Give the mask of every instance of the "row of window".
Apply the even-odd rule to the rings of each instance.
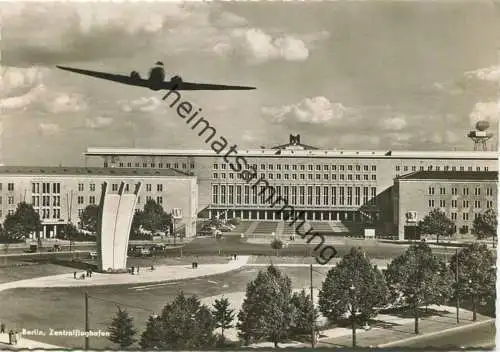
[[[363,167],[360,165],[319,165],[320,164],[314,165],[310,164],[307,165],[307,170],[310,171],[316,170],[317,171],[345,171],[347,168],[347,171],[361,171],[362,169],[366,172],[371,170],[372,172],[376,172],[376,165],[363,165]],[[290,170],[297,171],[295,170],[305,171],[306,169],[306,165],[302,164],[291,164],[293,165],[285,164],[274,164],[271,163],[267,164],[260,164],[260,170],[274,170],[279,171],[283,170],[287,171]],[[213,167],[214,170],[226,170],[228,167],[226,163],[221,164],[214,164]],[[247,164],[247,170],[251,167],[255,170],[258,170],[258,164],[253,164],[252,166]]]
[[[32,183],[32,193],[35,194],[39,194],[40,192],[40,187],[41,189],[43,194],[50,194],[48,193],[60,194],[61,192],[61,187],[60,183],[50,183],[45,182],[41,183]],[[42,187],[39,186],[41,185]]]
[[[35,208],[36,207],[40,206],[40,197],[42,202],[42,206],[60,206],[60,196],[52,196],[52,203],[51,200],[51,196],[32,196],[32,204]]]
[[[467,221],[469,220],[469,213],[462,213],[462,220]],[[451,214],[451,220],[455,221],[456,219],[457,221],[458,217],[457,213],[453,212]],[[478,218],[480,215],[480,213],[474,213],[474,219]]]
[[[433,208],[434,206],[435,208],[436,203],[434,199],[429,199],[428,202],[429,207]],[[481,208],[481,201],[479,200],[475,200],[473,204],[474,204],[474,208]],[[462,203],[462,208],[469,208],[469,200],[463,200]],[[456,200],[451,200],[451,207],[453,208],[457,208],[458,206],[458,201]],[[493,206],[493,201],[491,200],[487,200],[486,203],[487,208],[492,208]],[[439,207],[446,207],[446,200],[439,200]]]
[[[367,204],[375,199],[376,195],[376,187],[352,187],[336,186],[332,187],[328,186],[276,186],[272,188],[267,188],[262,185],[259,189],[250,186],[212,185],[212,204],[271,204],[280,197],[288,200],[289,204],[308,205],[345,205],[349,206],[356,205]]]
[[[14,183],[8,183],[7,186],[7,190],[10,191],[14,191]],[[3,185],[4,184],[0,183],[0,191],[2,191]]]
[[[8,196],[7,199],[9,205],[13,205],[14,203],[14,196]],[[2,197],[0,197],[0,206],[2,203]]]
[[[493,194],[493,189],[492,187],[488,187],[487,189],[486,187],[486,195],[488,196],[492,196]],[[462,194],[465,196],[469,196],[469,188],[465,186],[462,190]],[[480,196],[481,194],[481,188],[477,187],[474,190],[474,195],[476,196]],[[451,190],[451,194],[454,195],[458,195],[458,187],[452,187]],[[435,188],[433,187],[429,187],[428,190],[428,194],[430,195],[434,195],[435,193]],[[445,195],[446,193],[446,188],[444,187],[440,187],[439,190],[439,194],[441,195]]]
[[[376,181],[376,174],[372,174],[370,175],[366,174],[362,175],[358,174],[353,175],[349,173],[346,178],[344,174],[337,175],[335,174],[316,174],[314,178],[312,174],[307,174],[307,180],[330,180],[330,176],[333,181],[338,179],[341,180],[354,180],[359,181],[363,180],[366,181],[370,180],[372,181]],[[283,178],[285,180],[290,180],[290,174],[285,173],[285,174],[278,173],[276,174],[269,173],[267,176],[268,181],[273,179],[280,180]],[[235,173],[213,173],[213,179],[226,179],[226,174],[229,179],[235,179]],[[298,180],[296,179],[304,180],[306,179],[305,174],[301,173],[302,174],[291,174],[291,180]],[[243,178],[241,173],[236,173],[236,177],[239,179]],[[260,177],[265,179],[267,174],[261,173]]]
[[[410,171],[410,167],[405,165],[402,169],[401,166],[398,165],[394,167],[396,172],[402,171],[406,171],[404,172]],[[433,167],[432,165],[428,165],[427,168],[428,171],[441,171],[441,166],[437,166]],[[455,166],[443,166],[443,171],[457,171],[457,167]],[[417,171],[417,166],[411,166],[411,171]],[[465,167],[460,165],[459,170],[460,171],[465,171]],[[473,171],[473,167],[468,165],[467,170],[468,171]],[[424,171],[425,167],[423,166],[419,166],[419,171]],[[484,171],[488,171],[489,169],[486,165],[483,169]],[[477,166],[479,167],[476,167],[476,171],[481,171],[481,167]]]
[[[59,219],[61,218],[61,214],[60,209],[52,209],[52,211],[51,213],[51,209],[43,208],[39,209],[35,208],[35,212],[36,210],[39,214],[41,219],[47,219],[51,218],[55,219]],[[52,213],[52,217],[51,216]]]
[[[78,191],[82,192],[85,191],[85,184],[83,183],[79,183],[78,186]],[[157,192],[163,192],[163,184],[157,184],[156,187]],[[119,184],[115,183],[111,186],[112,191],[118,191],[119,187]],[[146,184],[146,191],[151,193],[152,189],[152,184]],[[89,189],[91,192],[95,191],[95,184],[89,184]],[[125,184],[125,192],[127,192],[131,189],[129,184]]]
[[[133,165],[131,161],[126,163],[120,161],[119,166],[121,168],[125,167],[130,168],[134,165],[135,168],[140,168],[142,164],[143,168],[149,168],[147,167],[156,168],[170,168],[179,169],[179,165],[180,166],[184,169],[188,169],[188,164],[186,163],[157,163],[159,164],[153,163],[142,162],[144,163],[135,162]],[[192,162],[189,166],[192,170],[195,166]],[[108,162],[104,162],[104,167],[108,167]]]

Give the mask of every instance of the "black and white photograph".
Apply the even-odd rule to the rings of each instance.
[[[0,350],[88,350],[129,351],[267,350],[492,351],[496,349],[497,236],[500,94],[500,2],[492,0],[340,1],[64,1],[0,1]]]

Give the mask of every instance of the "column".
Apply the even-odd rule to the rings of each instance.
[[[54,225],[54,238],[57,238],[57,225]]]
[[[46,225],[42,225],[43,231],[43,237],[41,238],[45,239],[47,234],[47,230]]]

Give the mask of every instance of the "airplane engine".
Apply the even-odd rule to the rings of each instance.
[[[171,79],[172,82],[179,82],[179,83],[183,81],[181,77],[177,75],[175,77],[174,75]]]
[[[155,67],[151,69],[150,73],[149,80],[156,83],[160,83],[163,82],[165,77],[163,68],[161,67]]]
[[[140,75],[137,71],[132,71],[130,75],[132,79],[133,78],[135,79],[139,79],[141,78]]]

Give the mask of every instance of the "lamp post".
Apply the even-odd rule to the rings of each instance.
[[[459,287],[459,266],[458,247],[456,250],[456,268],[455,272],[456,282],[456,321],[458,325],[459,323],[459,312],[460,306]]]
[[[352,347],[355,348],[356,346],[356,315],[355,294],[355,287],[353,284],[349,287],[351,298],[351,317],[352,337]]]

